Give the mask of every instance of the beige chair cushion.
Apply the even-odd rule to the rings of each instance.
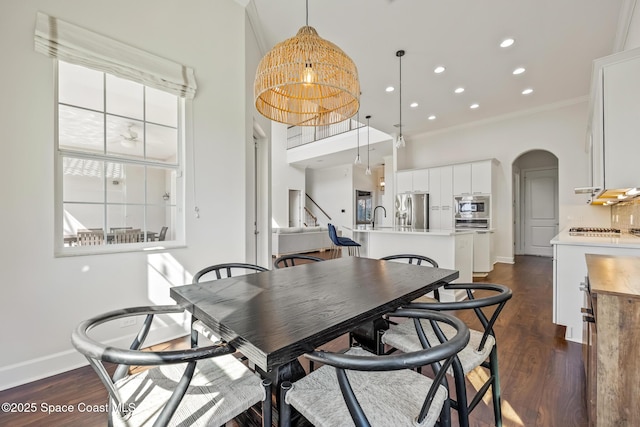
[[[349,370],[347,374],[355,394],[364,412],[372,426],[386,427],[391,426],[433,426],[437,420],[447,396],[447,390],[440,385],[427,416],[422,424],[417,424],[416,421],[432,382],[429,378],[410,370],[374,372],[353,371]],[[354,425],[340,390],[335,368],[325,365],[293,384],[292,388],[286,395],[286,400],[314,425],[318,427],[350,426]],[[346,353],[371,356],[371,354],[355,346]]]
[[[170,425],[199,426],[203,425],[220,426],[243,412],[248,408],[264,399],[265,393],[260,377],[252,372],[231,354],[199,361],[190,385],[185,395],[171,420]],[[135,409],[128,419],[122,419],[117,412],[113,414],[114,426],[135,426],[152,425],[184,372],[185,364],[179,364],[156,367],[122,379],[115,384],[124,402]]]
[[[422,349],[413,321],[405,321],[396,325],[392,325],[382,336],[382,342],[404,352],[410,352]],[[494,337],[489,335],[482,351],[477,351],[484,333],[470,329],[470,340],[467,346],[457,354],[461,363],[465,375],[474,369],[487,359],[495,343]],[[435,345],[439,342],[428,320],[421,321],[426,336],[430,344]],[[456,333],[455,329],[449,325],[443,323],[439,323],[440,327],[447,338],[453,337]],[[451,374],[453,370],[449,369],[448,373]]]

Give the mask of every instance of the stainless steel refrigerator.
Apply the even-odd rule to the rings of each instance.
[[[396,196],[395,209],[396,226],[409,227],[415,229],[429,229],[429,193],[403,193]]]

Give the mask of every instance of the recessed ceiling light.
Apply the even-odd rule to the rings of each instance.
[[[457,94],[463,93],[465,89],[463,87],[459,87],[457,88],[453,91]]]
[[[436,68],[435,66],[434,73],[439,74],[445,71],[445,67],[443,66],[437,66]]]
[[[518,75],[523,73],[525,72],[525,68],[521,67],[517,67],[519,68],[514,69],[513,73],[514,75]]]
[[[479,106],[479,104],[475,103],[473,104],[471,104],[470,107],[472,109],[477,109]]]
[[[533,89],[529,88],[528,88],[522,91],[523,96],[524,95],[528,95],[532,93],[533,93]]]
[[[419,104],[416,102],[414,102],[410,104],[411,109],[412,108],[414,108],[418,107]]]
[[[500,43],[500,47],[505,48],[513,45],[515,41],[513,38],[506,38]]]
[[[393,86],[389,86],[384,90],[387,92],[393,92],[395,90]]]
[[[428,115],[428,120],[435,120],[436,118],[436,116],[434,115],[430,115],[429,117]]]

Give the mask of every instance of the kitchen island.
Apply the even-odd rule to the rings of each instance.
[[[565,339],[580,343],[583,339],[583,320],[581,309],[584,303],[584,296],[581,288],[587,275],[586,254],[618,255],[625,256],[640,256],[640,237],[623,232],[616,236],[610,235],[572,235],[568,230],[564,230],[551,240],[553,247],[553,310],[552,319],[554,323],[566,326]]]
[[[467,283],[473,281],[473,231],[464,231],[432,229],[414,229],[406,227],[375,227],[359,225],[350,228],[344,227],[352,233],[353,239],[361,244],[360,256],[378,259],[385,256],[399,254],[416,254],[426,256],[435,260],[441,268],[459,270],[459,278],[453,283]],[[453,291],[440,291],[442,301],[463,300],[466,296],[463,291],[457,291],[454,295]]]

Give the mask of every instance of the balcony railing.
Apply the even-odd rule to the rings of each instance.
[[[324,126],[315,127],[311,126],[292,126],[288,128],[287,137],[287,149],[289,149],[307,144],[316,141],[327,138],[354,130],[360,127],[364,127],[364,124],[352,119],[349,119],[335,124]]]

